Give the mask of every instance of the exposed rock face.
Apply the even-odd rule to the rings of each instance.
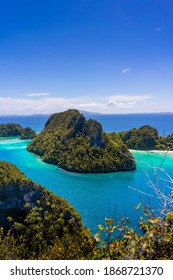
[[[70,109],[64,112],[52,115],[47,121],[43,130],[28,146],[29,151],[41,156],[45,162],[56,164],[62,168],[70,171],[79,172],[112,172],[122,170],[130,170],[135,168],[135,163],[131,154],[121,140],[116,142],[110,141],[103,131],[101,124],[94,120],[86,120],[83,115],[79,113],[79,111]]]
[[[91,119],[87,121],[83,129],[83,132],[85,136],[89,135],[90,137],[90,146],[93,147],[98,148],[96,147],[105,148],[106,144],[108,140],[107,140],[102,128],[101,124],[95,120],[91,120]]]
[[[0,161],[0,226],[3,219],[4,221],[9,215],[13,215],[13,212],[19,212],[24,213],[26,210],[26,202],[28,210],[34,208],[32,207],[38,206],[38,201],[45,199],[46,195],[49,195],[48,191],[47,191],[42,187],[30,180],[25,177],[23,173],[22,173],[13,165],[7,162]],[[55,196],[55,199],[59,200],[64,202],[64,200]],[[67,206],[69,204],[66,202]]]
[[[10,214],[13,209],[15,209],[24,210],[25,204],[28,203],[30,204],[30,207],[34,207],[39,199],[41,195],[41,189],[36,189],[30,186],[31,187],[21,187],[19,190],[18,186],[8,186],[8,189],[7,186],[0,190],[0,211],[2,211],[0,217],[1,219],[4,211],[9,211]]]
[[[88,230],[82,226],[81,219],[78,213],[68,203],[65,199],[56,196],[42,187],[27,178],[13,165],[0,160],[0,258],[25,259],[53,258],[64,259],[78,258],[90,252],[90,243],[87,241],[91,236]],[[6,251],[3,255],[2,248],[5,248]],[[6,249],[6,244],[8,245]]]
[[[4,225],[6,229],[9,226],[7,222],[7,216],[13,216],[13,213],[25,213],[26,209],[25,208],[26,203],[28,203],[30,209],[37,205],[37,201],[40,199],[43,194],[43,190],[36,184],[29,180],[14,166],[6,162],[1,161],[0,164],[0,225]]]

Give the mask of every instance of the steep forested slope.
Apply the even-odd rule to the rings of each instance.
[[[68,203],[65,199],[56,196],[37,184],[28,179],[13,165],[4,161],[0,161],[0,259],[79,259],[87,257],[91,250],[92,239],[88,230],[83,226],[79,215]]]
[[[130,170],[135,168],[135,163],[131,154],[123,143],[121,139],[120,139],[115,142],[110,140],[104,132],[99,122],[91,119],[87,121],[82,114],[81,114],[76,110],[72,110],[72,109],[61,113],[57,113],[51,116],[46,123],[43,130],[28,146],[28,150],[42,157],[45,162],[56,164],[60,167],[70,171],[79,172],[110,172],[122,170]]]

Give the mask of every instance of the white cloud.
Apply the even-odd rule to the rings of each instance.
[[[119,102],[135,102],[144,101],[150,99],[154,98],[153,97],[152,95],[112,95],[114,96],[109,96],[109,99]]]
[[[129,71],[130,71],[130,70],[129,66],[128,68],[124,68],[121,73],[124,74]]]
[[[44,96],[48,96],[51,94],[47,93],[43,92],[44,93],[32,93],[24,94],[25,96],[32,97],[37,97]]]
[[[118,109],[132,109],[136,107],[136,105],[141,104],[139,103],[149,102],[147,101],[153,98],[153,96],[149,95],[113,95],[108,97],[109,101],[106,104],[106,106],[113,109],[113,108]]]
[[[111,108],[111,107],[123,109],[130,109],[134,108],[137,102],[118,102],[114,100],[110,100],[110,101],[106,103],[106,106]]]
[[[154,31],[156,32],[160,32],[161,30],[161,28],[159,27],[157,28],[155,28]]]
[[[173,104],[170,104],[170,102],[165,103],[165,104],[157,102],[152,95],[111,95],[113,96],[97,97],[89,97],[85,96],[76,98],[64,98],[60,97],[55,98],[43,96],[42,98],[26,98],[22,98],[0,97],[0,115],[10,115],[15,114],[19,115],[42,114],[49,114],[66,110],[71,108],[75,108],[79,110],[83,110],[93,112],[108,113],[127,113],[148,112],[171,111],[173,107]]]

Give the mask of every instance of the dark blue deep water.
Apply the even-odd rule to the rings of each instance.
[[[124,131],[128,130],[132,128],[138,128],[143,125],[150,125],[158,129],[159,134],[163,136],[173,133],[173,113],[164,113],[142,114],[127,114],[109,115],[99,114],[101,115],[87,114],[86,112],[85,116],[87,119],[92,118],[98,120],[102,125],[104,130],[107,132],[116,131],[114,132]],[[20,124],[25,127],[29,126],[38,132],[43,128],[45,123],[49,116],[50,115],[35,115],[31,116],[0,116],[0,123],[14,122]]]
[[[134,224],[140,214],[134,212],[135,207],[141,200],[145,203],[160,207],[160,202],[154,194],[149,185],[149,178],[153,179],[153,170],[150,166],[161,167],[171,176],[173,176],[173,153],[169,152],[166,156],[164,152],[153,153],[141,152],[132,152],[136,159],[137,163],[137,170],[128,172],[121,172],[106,174],[80,174],[68,172],[61,169],[56,166],[44,163],[39,157],[27,152],[26,147],[29,141],[21,141],[16,138],[0,138],[0,160],[6,160],[16,165],[27,177],[44,186],[54,193],[67,199],[70,204],[82,215],[83,224],[90,228],[92,233],[96,233],[98,229],[97,225],[104,222],[105,217],[121,217],[125,215],[129,217]],[[160,134],[167,135],[173,132],[173,114],[134,114],[132,115],[102,115],[90,116],[86,115],[87,118],[91,117],[100,121],[105,131],[116,131],[127,130],[134,127],[139,127],[145,124],[149,124],[157,128]],[[30,126],[38,132],[43,129],[46,120],[48,116],[39,115],[37,116],[16,116],[0,117],[0,123],[12,122],[20,124],[25,127]],[[159,170],[154,170],[158,179],[161,183],[161,187],[165,189],[165,183],[168,187],[169,182],[164,183],[163,178],[167,180],[165,172]],[[150,194],[150,196],[140,193],[139,191]],[[139,190],[135,192],[134,188]]]

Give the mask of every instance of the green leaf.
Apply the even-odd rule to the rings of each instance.
[[[170,212],[166,214],[167,218],[171,220],[173,219],[173,212]]]
[[[149,212],[144,210],[143,212],[145,216],[150,216],[150,213]]]
[[[13,218],[9,216],[7,218],[8,222],[12,222],[13,220]]]
[[[172,239],[172,235],[167,233],[164,233],[164,237],[165,241],[169,241],[168,242]]]
[[[100,232],[98,232],[94,235],[97,237],[101,236],[100,235]]]
[[[124,238],[126,238],[131,239],[132,237],[132,235],[128,233],[126,233],[125,235],[124,233]]]
[[[139,203],[134,211],[135,212],[139,210],[141,206],[141,203]]]
[[[149,218],[148,221],[151,223],[155,224],[159,222],[159,221],[158,217],[157,219],[153,218]]]
[[[112,224],[113,223],[113,219],[107,218],[105,218],[106,224],[109,225],[107,224]]]
[[[101,242],[101,239],[99,237],[95,236],[96,243],[97,242]]]
[[[100,224],[99,226],[98,224],[98,228],[101,230],[104,230],[104,226]]]
[[[136,245],[136,244],[135,240],[132,240],[131,243],[131,247],[135,247]]]

